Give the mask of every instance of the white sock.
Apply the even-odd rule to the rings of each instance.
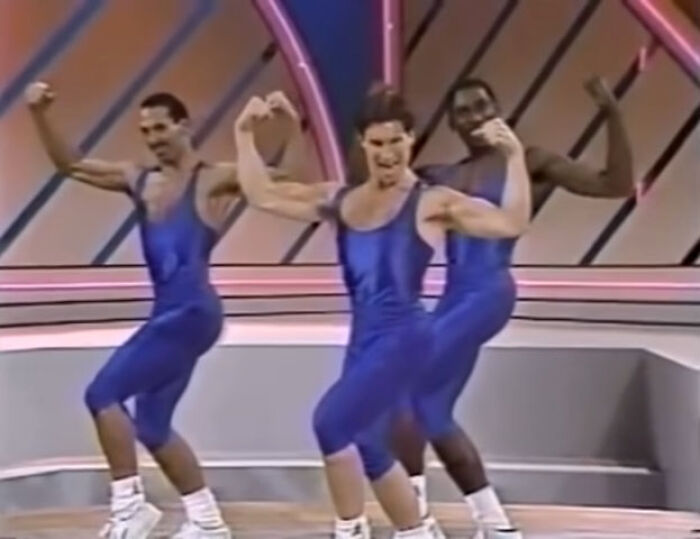
[[[145,496],[143,484],[139,475],[133,476],[113,481],[111,484],[111,511],[115,514],[132,510],[139,505],[145,502]]]
[[[423,475],[416,475],[409,478],[411,482],[418,499],[419,511],[421,518],[424,518],[428,513],[427,493],[426,482],[426,477]]]
[[[489,485],[480,490],[464,497],[466,502],[470,508],[474,519],[480,524],[495,528],[511,528],[511,523],[496,493],[492,487]]]
[[[336,518],[335,523],[335,533],[350,533],[354,531],[358,525],[363,527],[368,524],[366,515],[361,515],[357,517],[349,519],[344,519]]]
[[[215,528],[224,526],[224,522],[221,515],[220,510],[213,495],[207,487],[200,490],[182,497],[188,519],[192,523],[204,528]]]

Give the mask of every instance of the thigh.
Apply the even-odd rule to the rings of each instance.
[[[432,357],[427,370],[419,381],[419,387],[431,390],[447,385],[454,387],[464,385],[473,372],[481,347],[507,324],[514,305],[514,296],[510,289],[498,290],[478,292],[466,295],[458,301],[440,305],[435,313],[433,323],[435,340]]]
[[[177,405],[188,385],[191,378],[192,371],[191,370],[182,374],[178,377],[155,391],[139,394],[136,399],[136,414],[139,422],[143,421],[150,424],[160,424],[169,425]]]
[[[342,431],[353,437],[377,422],[382,416],[393,410],[408,390],[413,379],[410,362],[411,358],[406,356],[409,351],[419,352],[410,343],[410,338],[401,333],[384,335],[380,338],[373,339],[360,351],[355,350],[351,367],[346,369],[340,378],[326,393],[322,399],[321,406],[329,413],[333,414],[334,422]]]
[[[152,318],[133,335],[108,361],[98,374],[96,380],[118,387],[120,401],[139,393],[156,392],[192,370],[200,353],[188,343],[187,317],[180,311],[168,311]]]

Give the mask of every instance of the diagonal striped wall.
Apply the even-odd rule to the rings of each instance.
[[[206,158],[234,160],[229,128],[243,101],[255,92],[267,92],[280,87],[295,94],[285,68],[256,12],[233,2],[218,0],[189,1],[131,2],[105,2],[102,11],[76,36],[63,54],[37,75],[53,82],[60,93],[54,116],[72,140],[106,159],[145,156],[135,129],[134,109],[139,98],[153,90],[172,89],[188,103],[194,115],[198,141]],[[57,178],[42,153],[20,98],[14,100],[5,116],[0,117],[0,138],[2,142],[3,184],[0,247],[2,264],[87,264],[94,261],[129,216],[131,208],[126,200]],[[133,233],[116,242],[106,260],[120,262],[141,262]],[[50,14],[58,25],[71,14],[71,2],[63,2],[64,13]],[[108,71],[94,51],[109,51],[114,59]],[[278,147],[282,136],[273,133],[264,141],[267,148]],[[135,21],[150,32],[129,32]],[[22,144],[17,146],[17,133],[23,134]],[[28,43],[26,55],[31,60],[32,50]],[[116,44],[120,44],[119,53],[113,55]],[[46,36],[36,35],[38,42]]]
[[[557,190],[541,208],[528,235],[521,241],[516,254],[518,264],[570,265],[625,264],[697,264],[700,251],[699,181],[698,87],[620,2],[604,0],[403,0],[403,36],[404,86],[419,116],[417,163],[450,161],[462,157],[461,145],[445,126],[445,96],[458,75],[468,73],[490,80],[523,139],[603,166],[605,133],[581,84],[593,72],[606,76],[617,88],[632,138],[638,175],[648,189],[641,202],[582,199]],[[74,143],[104,158],[144,155],[134,125],[134,105],[148,91],[166,88],[177,92],[191,105],[202,153],[210,159],[234,159],[228,128],[246,97],[278,88],[296,92],[290,75],[258,13],[247,2],[224,0],[148,0],[70,0],[1,2],[1,35],[11,37],[12,50],[0,52],[0,266],[141,264],[140,252],[127,200],[56,178],[38,143],[21,100],[21,87],[34,77],[48,78],[60,92],[54,116]],[[214,258],[220,264],[334,263],[332,232],[322,225],[316,231],[239,206]],[[270,155],[278,149],[282,136],[271,132],[264,143]],[[640,73],[635,62],[642,47],[649,51],[646,69]],[[308,168],[320,173],[319,161],[315,155]],[[108,70],[102,54],[110,54]]]
[[[527,265],[674,265],[696,263],[700,252],[700,213],[693,208],[700,195],[697,114],[699,91],[687,74],[620,2],[535,0],[481,2],[417,1],[405,3],[406,29],[404,37],[412,52],[405,59],[406,90],[420,116],[418,163],[445,162],[464,156],[460,143],[447,128],[444,115],[445,95],[459,74],[469,73],[491,81],[511,122],[524,140],[603,167],[605,155],[605,130],[581,84],[591,74],[601,74],[609,80],[620,97],[634,147],[638,179],[646,186],[646,194],[639,206],[634,200],[591,200],[556,191],[541,208],[528,235],[520,241],[515,262]],[[305,262],[330,262],[325,247],[332,234],[322,228],[296,259]],[[428,12],[432,14],[418,41],[409,28],[422,25]],[[648,61],[644,71],[639,71],[638,56],[644,48]]]

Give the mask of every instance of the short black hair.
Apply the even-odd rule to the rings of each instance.
[[[148,108],[163,107],[167,109],[171,118],[176,122],[189,119],[189,113],[187,108],[181,100],[172,94],[167,92],[158,92],[150,95],[143,99],[140,105],[141,108]]]
[[[492,86],[484,80],[479,78],[465,78],[458,81],[456,85],[451,90],[449,96],[449,109],[451,110],[454,105],[455,97],[458,92],[472,88],[479,88],[483,90],[495,104],[498,104],[498,100]]]
[[[413,113],[409,109],[404,99],[396,90],[384,85],[375,85],[369,90],[356,121],[356,129],[362,135],[369,126],[378,123],[397,121],[401,123],[406,131],[410,131],[414,128],[415,120]]]

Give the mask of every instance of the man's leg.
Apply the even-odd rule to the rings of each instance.
[[[112,356],[99,372],[89,386],[85,394],[85,401],[92,415],[103,452],[107,460],[112,478],[111,487],[111,519],[102,531],[102,537],[140,537],[152,530],[160,518],[160,511],[145,502],[145,495],[143,486],[138,470],[135,446],[135,437],[132,421],[122,403],[141,388],[140,367],[138,355],[139,348],[138,344],[144,332],[143,328]]]
[[[228,533],[219,508],[213,495],[206,485],[199,462],[189,445],[171,426],[174,411],[189,382],[192,371],[188,371],[179,378],[155,392],[141,395],[137,398],[136,409],[136,427],[138,438],[151,453],[165,475],[180,494],[191,525],[213,533],[222,534],[216,536],[227,537]]]
[[[415,398],[416,413],[436,454],[444,466],[446,471],[462,493],[472,515],[478,523],[496,529],[509,530],[512,526],[495,492],[488,481],[482,459],[475,445],[453,418],[454,405],[472,369],[461,368],[461,372],[455,371],[448,377],[449,381],[428,392],[419,392]],[[468,357],[461,357],[462,365],[473,363]],[[472,353],[475,359],[478,349],[474,349]]]
[[[335,537],[353,537],[340,531],[363,525],[363,469],[375,486],[375,493],[386,514],[398,530],[418,530],[422,528],[416,498],[405,470],[396,464],[389,447],[389,431],[384,427],[378,436],[365,437],[369,429],[392,411],[407,388],[412,376],[405,367],[405,351],[402,347],[407,340],[410,349],[410,337],[395,335],[385,339],[373,340],[371,345],[359,351],[355,360],[346,358],[343,375],[324,395],[314,413],[314,430],[327,465],[327,475],[338,518]],[[400,358],[396,350],[403,352]]]

